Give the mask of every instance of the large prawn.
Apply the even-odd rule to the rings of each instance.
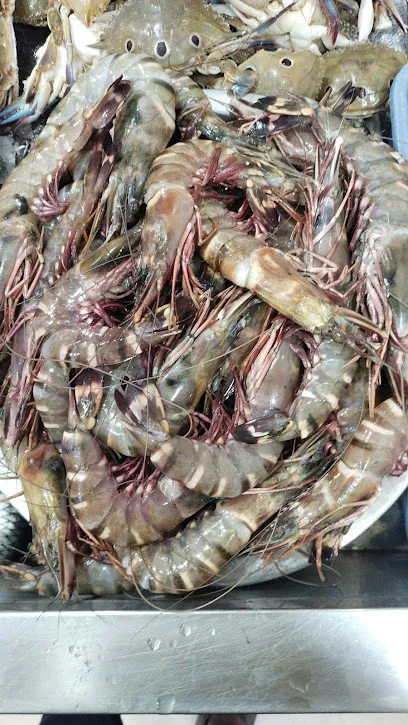
[[[353,128],[329,108],[321,107],[315,112],[313,129],[319,138],[323,137],[332,140],[341,135],[342,143],[342,153],[358,181],[359,221],[353,234],[354,260],[358,264],[356,276],[359,283],[359,302],[363,310],[377,326],[385,330],[386,339],[392,334],[387,354],[388,370],[395,394],[400,400],[404,398],[407,389],[408,373],[407,353],[408,327],[407,309],[408,305],[404,273],[404,262],[408,240],[407,231],[408,165],[392,147],[378,139],[367,136],[358,129]],[[289,154],[296,144],[293,134],[287,145],[283,136],[283,146]],[[301,140],[302,134],[298,133],[297,137]]]
[[[287,508],[271,526],[271,530],[265,533],[259,545],[264,547],[264,556],[271,560],[276,560],[289,551],[298,547],[332,529],[341,528],[364,510],[364,506],[376,496],[380,489],[382,477],[388,474],[400,475],[406,468],[406,457],[408,449],[408,432],[404,412],[394,399],[389,398],[375,408],[373,416],[369,416],[362,421],[349,445],[338,462],[318,481]]]
[[[73,555],[66,544],[68,538],[67,523],[68,518],[65,469],[62,459],[52,444],[45,440],[41,440],[31,448],[26,438],[13,447],[6,445],[3,436],[3,426],[1,426],[1,449],[7,466],[20,478],[30,515],[30,519],[34,532],[34,541],[38,554],[47,567],[57,585],[58,591],[63,597],[68,598],[72,592],[75,578],[75,571]]]
[[[195,223],[195,208],[192,190],[211,182],[245,189],[255,185],[283,195],[295,193],[301,177],[291,173],[290,167],[284,170],[256,157],[245,156],[234,150],[220,146],[209,140],[194,140],[174,145],[156,158],[153,164],[146,184],[145,201],[147,205],[142,241],[141,272],[146,277],[146,290],[141,310],[152,302],[160,292],[170,272],[178,253],[194,239]]]
[[[7,300],[12,299],[23,291],[24,296],[28,297],[41,271],[41,265],[37,248],[39,235],[38,230],[38,217],[50,215],[50,207],[55,215],[59,212],[58,202],[55,196],[55,184],[72,158],[76,156],[87,142],[94,131],[108,124],[130,91],[130,83],[122,80],[112,84],[108,83],[95,100],[72,107],[68,99],[64,106],[69,108],[63,134],[60,130],[60,116],[58,108],[50,117],[47,124],[29,153],[10,175],[0,191],[0,246],[1,254],[0,277],[0,306],[4,310]]]
[[[120,548],[144,544],[161,538],[199,510],[207,503],[207,497],[198,492],[186,489],[182,484],[165,476],[148,478],[144,481],[131,480],[126,489],[118,490],[118,482],[112,471],[111,466],[95,437],[80,424],[75,429],[64,433],[62,443],[62,453],[67,470],[67,476],[71,509],[82,526],[103,540],[111,543]]]
[[[178,436],[170,436],[168,430],[155,431],[146,423],[147,415],[142,421],[140,413],[140,405],[135,406],[133,401],[128,403],[123,395],[117,390],[116,401],[126,418],[129,429],[138,437],[143,432],[149,436],[150,460],[159,470],[177,480],[190,489],[199,491],[213,497],[232,497],[237,496],[247,489],[256,487],[269,476],[277,461],[282,448],[281,443],[271,442],[260,448],[235,440],[226,432],[223,436],[219,435],[217,442],[198,441]],[[290,348],[282,343],[273,362],[273,369],[270,376],[264,374],[262,381],[249,402],[249,414],[261,404],[277,411],[285,411],[297,387],[299,364],[292,357]],[[154,421],[155,413],[152,408],[150,418]],[[164,410],[160,420],[165,420]]]
[[[64,334],[68,338],[75,351],[77,363],[81,358],[84,364],[96,363],[97,358],[109,365],[108,359],[119,365],[124,357],[131,357],[141,351],[138,337],[131,330],[106,328],[101,325],[91,328],[88,322],[89,304],[111,299],[124,292],[133,273],[133,261],[131,257],[131,237],[127,235],[111,241],[85,257],[38,300],[32,300],[24,311],[13,340],[10,385],[5,406],[5,438],[12,445],[21,434],[20,426],[23,422],[27,404],[30,398],[33,375],[33,358],[41,341],[48,337],[44,358],[52,362],[51,369],[57,364],[67,365],[65,372],[60,365],[57,378],[53,380],[49,378],[50,371],[47,365],[37,382],[46,388],[39,388],[37,398],[39,407],[51,423],[48,429],[51,439],[58,443],[60,422],[55,426],[54,412],[58,418],[64,408],[64,386],[59,391],[58,411],[53,411],[50,391],[57,388],[66,375],[68,380],[68,362],[64,356],[68,354],[69,344],[64,353]],[[133,244],[140,237],[136,234]],[[109,358],[109,349],[114,357]],[[117,264],[116,255],[121,261]]]

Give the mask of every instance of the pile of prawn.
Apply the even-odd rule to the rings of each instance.
[[[217,585],[234,569],[236,557],[252,556],[261,567],[309,544],[321,576],[322,562],[339,550],[342,534],[379,495],[384,475],[401,475],[408,467],[408,427],[404,402],[408,383],[408,303],[404,271],[408,248],[408,165],[362,122],[387,106],[389,85],[407,59],[401,52],[343,36],[332,3],[321,3],[299,32],[303,3],[276,10],[277,3],[226,2],[237,11],[235,31],[203,0],[181,5],[186,11],[169,19],[161,3],[156,3],[164,28],[162,36],[140,35],[129,21],[130,0],[111,11],[102,3],[70,3],[47,11],[51,33],[18,100],[15,81],[5,91],[0,127],[18,134],[23,124],[30,140],[24,156],[0,188],[0,446],[6,466],[20,479],[33,530],[32,561],[0,566],[0,572],[12,587],[69,598],[75,593],[100,595],[133,590],[177,594]],[[222,98],[229,120],[214,113],[209,97]],[[281,50],[270,51],[266,40],[253,41],[268,30]],[[382,73],[367,71],[380,58]]]

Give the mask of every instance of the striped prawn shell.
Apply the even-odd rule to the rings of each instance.
[[[318,338],[318,345],[313,355],[311,368],[306,371],[302,385],[290,411],[295,423],[295,431],[302,439],[306,438],[319,428],[333,411],[337,408],[340,400],[347,387],[352,381],[357,368],[357,364],[355,352],[344,344],[336,342],[334,340]]]
[[[270,492],[249,496],[239,496],[234,499],[217,504],[215,510],[204,512],[201,517],[192,521],[178,534],[163,541],[151,544],[134,551],[130,557],[124,561],[129,577],[141,587],[150,591],[175,594],[185,591],[190,591],[206,585],[219,573],[223,566],[242,550],[258,527],[268,518],[278,511],[286,498],[283,492]]]
[[[110,465],[94,436],[89,432],[78,428],[73,431],[65,431],[63,438],[62,452],[67,471],[68,488],[71,508],[76,518],[83,526],[92,531],[100,538],[120,548],[130,546],[139,545],[159,539],[165,534],[177,527],[185,519],[197,512],[206,502],[206,498],[198,493],[190,491],[177,482],[164,477],[152,482],[131,495],[126,490],[118,491],[117,481],[112,474]]]
[[[41,350],[42,357],[46,360],[56,360],[70,367],[83,366],[95,368],[104,365],[116,365],[141,353],[141,348],[137,337],[133,331],[122,328],[109,328],[105,326],[99,326],[91,327],[86,324],[80,324],[75,327],[66,327],[51,335],[43,344]]]
[[[342,461],[351,469],[357,470],[359,469],[366,470],[380,478],[392,472],[396,462],[408,450],[408,427],[405,413],[393,398],[389,398],[375,408],[372,419],[368,416],[362,421],[350,445],[343,456]]]
[[[376,407],[372,417],[368,416],[361,422],[350,444],[339,461],[310,489],[299,497],[282,515],[270,540],[271,549],[276,549],[273,558],[279,558],[288,548],[299,546],[307,540],[315,538],[319,532],[330,528],[348,516],[362,511],[365,503],[373,499],[378,492],[383,476],[391,473],[408,449],[408,430],[405,414],[393,398],[389,398]]]

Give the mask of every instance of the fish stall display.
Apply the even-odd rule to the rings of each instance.
[[[408,259],[408,164],[390,144],[389,99],[392,81],[408,61],[405,50],[406,20],[392,0],[227,0],[215,4],[200,0],[63,0],[5,0],[1,6],[0,151],[3,161],[0,194],[0,447],[5,468],[19,480],[29,513],[33,541],[19,553],[2,551],[0,574],[6,586],[69,599],[74,594],[106,595],[132,591],[179,595],[206,587],[246,584],[245,572],[261,571],[295,553],[307,551],[322,578],[322,563],[336,555],[349,528],[379,501],[384,476],[403,477],[408,467],[408,292],[404,270]],[[49,34],[19,69],[21,28],[47,25]]]

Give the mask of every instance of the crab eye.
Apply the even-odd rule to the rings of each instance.
[[[290,68],[293,64],[293,61],[289,58],[285,57],[280,60],[280,62],[281,66]]]
[[[201,43],[201,37],[197,34],[192,34],[190,37],[190,44],[198,48],[200,47]]]
[[[134,44],[132,39],[127,39],[125,44],[126,50],[126,51],[130,53],[133,49]]]
[[[164,41],[159,41],[156,45],[155,52],[158,57],[163,59],[163,58],[167,57],[169,53],[169,49],[166,42]]]

